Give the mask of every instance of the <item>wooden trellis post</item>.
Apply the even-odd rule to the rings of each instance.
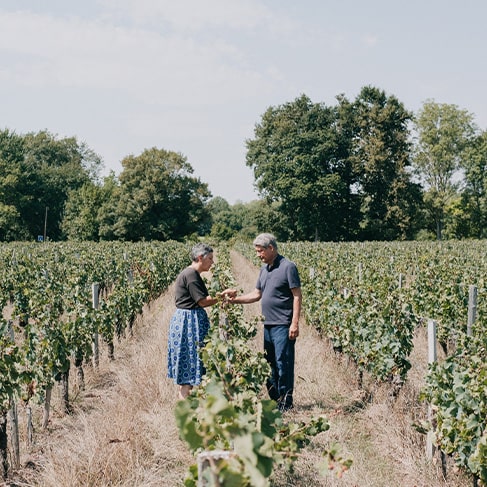
[[[20,467],[20,451],[19,430],[17,409],[17,405],[13,398],[11,398],[11,406],[8,413],[8,419],[10,426],[10,434],[12,446],[13,453],[12,458],[15,469]],[[11,340],[13,343],[15,338],[14,333],[13,324],[11,320],[9,320],[8,325],[8,333]]]
[[[428,364],[436,362],[437,358],[436,335],[436,325],[437,325],[435,320],[429,319],[428,322]],[[427,435],[426,450],[426,454],[428,459],[432,459],[436,450],[433,440],[434,433],[430,430]],[[428,410],[427,417],[428,421],[433,421],[434,415],[431,405],[428,405]]]
[[[93,335],[93,342],[92,346],[93,354],[93,366],[98,368],[99,364],[99,338],[98,331],[96,328]],[[93,309],[98,309],[99,305],[99,283],[92,283],[92,297]]]
[[[217,475],[219,462],[223,460],[228,460],[236,455],[234,451],[218,450],[206,451],[202,452],[197,455],[198,479],[198,487],[209,487],[207,486],[224,487],[220,483]],[[204,475],[207,470],[210,470],[211,483],[208,482]]]
[[[476,319],[477,305],[477,287],[473,285],[470,285],[469,288],[468,314],[467,329],[467,335],[470,336],[472,335],[472,327]]]

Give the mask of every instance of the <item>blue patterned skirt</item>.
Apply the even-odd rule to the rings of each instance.
[[[202,347],[210,325],[207,313],[203,308],[190,309],[192,310],[181,309],[177,309],[173,315],[170,322],[168,342],[168,355],[167,359],[168,367],[168,377],[174,380],[175,383],[180,385],[187,384],[194,386],[200,384],[205,371],[203,364],[198,353],[198,349]]]

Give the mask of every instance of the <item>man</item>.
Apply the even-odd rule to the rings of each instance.
[[[262,300],[262,313],[264,317],[264,350],[266,358],[271,367],[271,375],[268,381],[267,386],[270,398],[276,401],[280,410],[285,411],[293,408],[295,341],[299,334],[299,320],[301,309],[302,298],[299,274],[295,264],[279,254],[276,239],[272,234],[264,233],[256,237],[253,244],[259,258],[265,264],[261,267],[255,290],[242,296],[230,295],[230,302],[241,304],[247,304]]]

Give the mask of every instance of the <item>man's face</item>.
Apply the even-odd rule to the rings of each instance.
[[[267,246],[269,247],[264,247],[257,245],[256,244],[255,249],[256,253],[260,260],[266,264],[272,264],[277,254],[277,253],[272,245]]]

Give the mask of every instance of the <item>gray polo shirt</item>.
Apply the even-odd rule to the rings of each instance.
[[[266,265],[261,267],[256,286],[261,292],[262,313],[264,316],[264,325],[290,325],[292,320],[293,310],[293,296],[291,289],[301,287],[299,275],[296,265],[282,256],[278,254],[272,266]]]

